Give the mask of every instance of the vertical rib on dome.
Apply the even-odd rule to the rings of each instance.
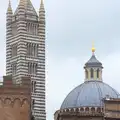
[[[102,67],[102,63],[98,61],[95,55],[93,54],[92,56],[85,65],[87,67]]]
[[[119,93],[110,86],[107,84],[103,82],[97,81],[89,81],[91,82],[86,82],[78,86],[71,91],[66,97],[63,102],[61,106],[61,109],[72,108],[76,108],[88,106],[93,107],[103,107],[103,103],[102,99],[106,97],[106,95],[108,95],[112,98],[118,98],[119,94]]]

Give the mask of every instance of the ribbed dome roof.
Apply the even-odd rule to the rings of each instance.
[[[102,103],[102,99],[106,97],[108,95],[112,98],[118,98],[119,95],[118,92],[116,92],[113,88],[106,84],[100,81],[87,81],[77,87],[71,91],[65,99],[61,107],[61,109],[68,108],[74,108],[79,107],[90,106],[92,107],[103,106]]]
[[[102,63],[98,61],[95,55],[93,54],[86,64],[85,63],[85,67],[102,67]]]

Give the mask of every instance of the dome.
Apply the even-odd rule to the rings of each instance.
[[[119,94],[111,87],[105,83],[101,81],[87,81],[77,87],[71,91],[65,99],[61,107],[61,109],[70,108],[85,107],[96,107],[103,106],[102,100],[107,96],[111,97],[112,98],[118,98]]]
[[[84,67],[85,71],[85,82],[77,87],[71,91],[65,99],[61,106],[61,109],[70,108],[88,107],[103,107],[103,99],[109,96],[109,98],[117,98],[119,97],[119,93],[107,84],[103,82],[102,75],[102,71],[103,67],[101,62],[98,60],[97,59],[94,53],[95,52],[95,48],[93,46],[92,51],[92,55],[90,59],[89,59],[87,63],[86,62]]]

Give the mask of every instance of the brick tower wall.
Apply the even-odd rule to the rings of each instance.
[[[21,85],[17,85],[13,84],[12,79],[12,77],[10,76],[4,76],[3,79],[3,85],[0,86],[0,120],[30,120],[31,114],[31,108],[30,110],[31,106],[30,107],[31,99],[31,85],[30,78],[26,77],[23,77],[22,79],[22,83]]]

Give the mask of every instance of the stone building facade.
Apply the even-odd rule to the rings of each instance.
[[[20,85],[17,85],[12,82],[12,77],[10,76],[4,76],[3,78],[3,82],[0,86],[0,120],[30,120],[32,116],[31,115],[31,85],[30,78],[28,77],[22,77],[21,81],[22,81]]]
[[[116,99],[109,98],[111,99],[105,99],[104,102],[104,118],[107,120],[120,120],[120,98]]]
[[[21,78],[25,76],[27,76],[31,77],[32,90],[31,92],[32,102],[31,106],[32,110],[32,113],[36,119],[44,120],[46,119],[45,102],[45,11],[44,7],[43,0],[41,0],[39,12],[38,15],[30,0],[19,0],[19,4],[15,12],[12,11],[11,2],[9,2],[6,19],[6,75],[12,75],[14,83],[17,84],[21,84]]]
[[[120,95],[117,91],[107,84],[103,82],[102,73],[102,71],[103,67],[101,62],[97,60],[97,59],[94,52],[95,52],[95,48],[93,46],[92,51],[92,55],[91,57],[85,65],[84,67],[85,71],[85,79],[84,83],[81,84],[72,90],[67,96],[63,102],[61,106],[60,110],[56,111],[54,115],[54,120],[118,120],[116,119],[120,120]]]

